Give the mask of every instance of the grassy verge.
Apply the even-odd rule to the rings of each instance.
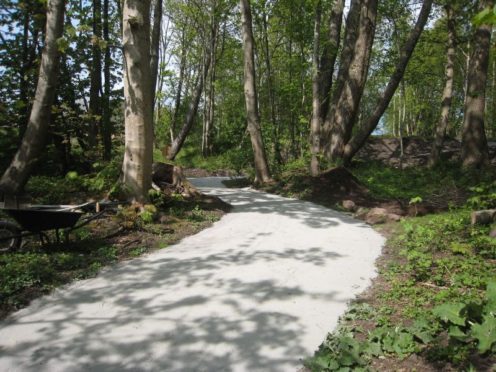
[[[55,288],[79,279],[93,277],[103,268],[117,262],[134,258],[158,249],[163,249],[187,236],[197,233],[219,219],[230,207],[216,198],[204,197],[187,199],[175,194],[169,197],[155,194],[153,198],[154,205],[145,206],[144,211],[132,206],[120,208],[70,235],[70,243],[41,245],[35,238],[27,239],[20,251],[4,253],[0,254],[0,320],[12,312],[25,306],[33,299],[49,292]],[[42,177],[33,179],[29,186],[31,195],[35,197],[33,201],[52,204],[57,203],[80,202],[91,197],[98,198],[98,193],[90,193],[91,184],[87,187],[83,187],[87,180],[95,178],[68,177],[60,179]]]
[[[470,211],[478,209],[496,207],[496,185],[493,171],[466,173],[455,167],[447,167],[434,170],[420,169],[400,170],[377,165],[364,164],[352,169],[353,173],[370,191],[370,197],[409,200],[423,200],[450,199],[452,206],[446,211],[421,217],[407,217],[400,223],[384,225],[380,228],[389,238],[379,263],[379,275],[370,289],[354,302],[342,320],[337,330],[328,336],[314,356],[306,361],[305,366],[312,371],[351,371],[386,370],[427,371],[494,370],[496,361],[496,239],[489,237],[491,226],[470,226]],[[314,186],[309,193],[310,178],[303,170],[284,173],[271,191],[319,202],[333,199],[319,197]],[[331,193],[331,189],[321,191]]]

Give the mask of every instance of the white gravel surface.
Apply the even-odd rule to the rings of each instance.
[[[380,253],[384,239],[368,226],[345,215],[313,204],[258,192],[250,189],[224,189],[219,178],[200,178],[191,181],[205,192],[217,195],[236,207],[212,227],[185,239],[178,244],[138,259],[120,264],[103,272],[96,278],[75,283],[37,301],[0,324],[0,371],[297,371],[301,366],[301,360],[313,353],[344,312],[348,302],[367,287],[375,273],[374,262]]]

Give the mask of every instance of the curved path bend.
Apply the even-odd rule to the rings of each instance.
[[[294,200],[246,189],[224,189],[219,178],[203,178],[192,181],[205,192],[217,195],[234,206],[233,211],[211,227],[168,248],[103,271],[98,277],[73,284],[39,300],[0,324],[0,371],[64,371],[297,371],[301,366],[301,360],[313,353],[344,312],[348,302],[367,287],[375,273],[374,263],[385,240],[368,226],[345,215],[310,203]]]

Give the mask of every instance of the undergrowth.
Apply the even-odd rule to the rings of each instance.
[[[466,193],[464,206],[440,214],[406,218],[397,226],[385,249],[387,256],[380,265],[380,275],[369,292],[356,302],[342,319],[338,328],[328,336],[314,356],[304,363],[312,371],[362,371],[387,369],[416,370],[493,370],[496,360],[496,240],[488,235],[494,226],[471,226],[470,215],[472,210],[496,207],[496,185],[490,173],[467,173],[455,168],[447,168],[430,171],[423,169],[400,170],[372,166],[355,169],[354,173],[376,196],[402,198],[429,197],[430,193],[440,192],[444,185],[452,185]],[[417,357],[415,364],[411,359],[412,354]]]

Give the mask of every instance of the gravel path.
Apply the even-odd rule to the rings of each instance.
[[[346,309],[348,301],[366,288],[375,274],[374,261],[379,256],[384,239],[369,227],[340,213],[316,205],[246,189],[224,189],[219,178],[202,178],[191,181],[205,192],[217,195],[236,207],[212,227],[175,245],[142,258],[120,264],[101,273],[98,277],[76,283],[39,300],[0,324],[0,371],[217,371],[297,371],[301,366],[301,360],[312,354]]]

